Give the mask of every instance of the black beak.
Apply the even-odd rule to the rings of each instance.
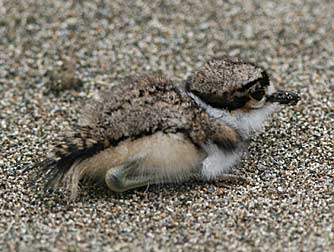
[[[300,96],[297,94],[293,92],[283,91],[278,91],[268,96],[267,97],[267,101],[272,102],[277,102],[281,104],[292,105],[296,105],[300,99]]]

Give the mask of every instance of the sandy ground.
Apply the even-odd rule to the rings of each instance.
[[[334,251],[334,145],[334,23],[333,19],[334,1],[329,0],[225,1],[196,0],[192,1],[65,1],[1,0],[0,6],[0,251],[267,251]],[[267,68],[275,85],[301,93],[302,101],[295,107],[282,109],[267,126],[264,133],[252,139],[249,149],[249,155],[234,171],[248,178],[249,185],[232,185],[220,181],[212,183],[194,182],[181,185],[155,186],[117,195],[95,186],[83,185],[77,201],[67,203],[62,189],[46,196],[39,185],[34,189],[29,183],[29,174],[22,174],[24,169],[46,156],[50,143],[58,138],[65,129],[76,122],[78,112],[83,103],[126,76],[148,73],[163,73],[176,82],[181,82],[197,67],[213,55],[240,56]],[[67,85],[76,89],[62,90]]]

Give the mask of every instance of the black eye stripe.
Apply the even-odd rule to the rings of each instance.
[[[232,110],[238,109],[243,107],[250,99],[250,97],[246,95],[240,96],[236,96],[231,99],[227,98],[229,97],[233,95],[234,94],[226,94],[226,97],[216,96],[213,94],[211,96],[200,94],[202,93],[197,92],[193,92],[194,94],[200,98],[205,102],[215,108],[226,109],[231,111]]]
[[[241,97],[235,97],[233,101],[234,102],[232,102],[226,107],[230,110],[232,110],[237,109],[242,107],[250,100],[249,97],[245,96]]]
[[[207,103],[216,108],[227,109],[231,111],[232,110],[238,109],[243,107],[250,99],[248,96],[242,96],[240,97],[234,97],[234,99],[230,101],[229,101],[222,99],[216,100],[214,101],[210,100],[206,100]]]

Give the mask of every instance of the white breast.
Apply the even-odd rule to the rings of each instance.
[[[263,128],[264,123],[267,118],[278,109],[278,105],[274,104],[268,104],[263,106],[263,107],[258,109],[254,109],[248,112],[243,112],[239,111],[227,118],[226,119],[230,120],[234,123],[236,127],[242,134],[244,138],[248,138],[249,137],[253,134],[260,132]]]
[[[210,143],[202,146],[208,155],[206,159],[202,163],[202,174],[203,178],[209,180],[213,179],[218,176],[229,173],[232,167],[239,163],[241,158],[242,152],[238,150],[236,151],[224,151],[219,148],[216,144]]]
[[[229,111],[215,108],[206,103],[198,97],[189,92],[188,95],[213,118],[214,118],[238,130],[242,137],[242,138],[246,139],[260,131],[263,127],[264,122],[272,113],[276,111],[279,106],[275,104],[267,104],[260,108],[251,110],[247,112],[237,111],[230,113]],[[216,145],[212,143],[202,145],[202,147],[208,155],[206,159],[202,163],[202,177],[209,180],[230,172],[231,168],[241,161],[242,154],[242,150],[239,149],[234,151],[226,151],[221,149]]]

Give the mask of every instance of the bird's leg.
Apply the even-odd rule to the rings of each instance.
[[[105,181],[109,189],[116,192],[122,192],[155,183],[154,178],[147,175],[133,175],[138,167],[140,161],[129,161],[119,166],[109,169],[105,176]]]

